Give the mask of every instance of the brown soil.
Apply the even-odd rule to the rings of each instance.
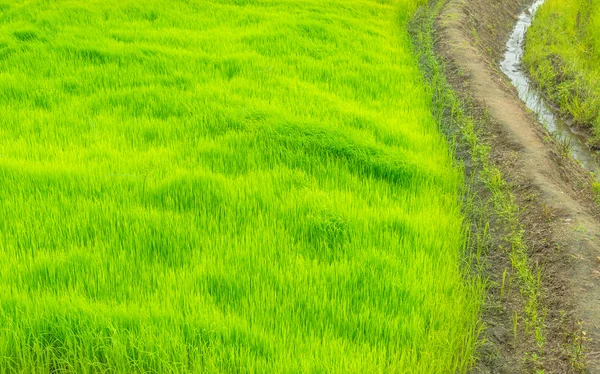
[[[472,114],[483,123],[490,142],[495,163],[501,168],[505,178],[511,185],[516,198],[523,211],[521,219],[526,229],[525,236],[532,263],[542,269],[543,308],[547,312],[545,319],[545,342],[541,351],[533,334],[525,329],[514,340],[513,315],[523,313],[524,301],[517,291],[502,301],[498,296],[498,288],[493,286],[485,314],[488,342],[482,350],[482,357],[477,372],[502,373],[520,373],[543,369],[545,373],[560,373],[581,372],[579,364],[585,362],[584,372],[600,373],[600,213],[591,196],[589,174],[573,162],[527,110],[508,81],[496,67],[504,52],[506,41],[526,0],[448,0],[438,20],[438,52],[446,60],[448,78],[463,100],[472,110]],[[505,268],[510,267],[505,254],[491,255],[492,281],[498,281]],[[577,354],[582,340],[586,352],[585,359],[580,359]],[[541,352],[541,359],[532,358],[530,352]]]

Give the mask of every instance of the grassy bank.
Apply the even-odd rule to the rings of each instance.
[[[594,136],[590,144],[600,148],[600,82],[600,0],[575,0],[567,2],[560,0],[547,0],[538,12],[526,38],[526,48],[523,60],[528,67],[532,77],[552,100],[558,105],[562,113],[572,117],[576,125],[589,128]]]
[[[461,261],[466,242],[460,198],[463,179],[432,114],[431,93],[423,81],[405,26],[418,4],[411,1],[251,1],[63,0],[50,2],[18,0],[0,3],[0,195],[3,209],[0,219],[0,372],[400,372],[465,372],[476,344],[481,285],[466,281]]]

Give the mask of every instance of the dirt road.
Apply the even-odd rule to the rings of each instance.
[[[565,319],[583,322],[584,335],[579,336],[585,341],[587,371],[600,374],[600,223],[597,206],[591,201],[586,173],[559,149],[560,144],[548,140],[548,134],[527,110],[508,81],[496,68],[517,15],[526,3],[519,0],[500,2],[496,0],[448,0],[438,20],[438,32],[441,39],[439,51],[453,68],[448,78],[456,88],[472,98],[476,104],[490,115],[495,135],[492,145],[504,172],[514,188],[517,199],[525,210],[522,218],[526,225],[532,260],[543,267],[543,287],[547,311],[544,369],[548,372],[574,372],[572,345],[578,343],[565,328]],[[497,341],[499,349],[504,356],[518,353],[509,347],[502,347],[507,342]],[[492,372],[513,372],[510,367],[500,365],[494,369],[486,369]],[[510,155],[512,162],[502,162]]]

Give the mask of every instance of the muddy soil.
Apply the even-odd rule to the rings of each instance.
[[[530,1],[516,0],[448,0],[437,21],[438,53],[446,60],[448,79],[485,129],[495,162],[511,185],[516,198],[523,211],[521,219],[526,228],[525,237],[533,264],[542,270],[542,309],[546,309],[543,347],[528,330],[514,335],[514,317],[524,308],[524,302],[517,293],[501,301],[493,289],[485,313],[485,321],[488,326],[486,344],[482,349],[481,361],[475,372],[490,373],[524,373],[542,369],[544,373],[600,372],[600,213],[590,194],[590,175],[575,163],[526,108],[507,78],[497,69],[503,56],[507,40],[519,14]],[[491,256],[492,280],[499,282],[499,275],[507,266],[506,255]]]

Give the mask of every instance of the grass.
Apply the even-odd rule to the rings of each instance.
[[[200,1],[114,0],[13,1],[0,3],[0,194],[3,212],[0,216],[0,373],[96,372],[332,372],[409,373],[466,372],[472,364],[478,336],[482,288],[479,281],[468,278],[463,263],[467,241],[461,201],[463,177],[432,113],[432,94],[422,78],[406,27],[419,3],[411,0]]]
[[[600,145],[600,87],[597,83],[600,79],[600,0],[575,0],[571,1],[547,0],[537,13],[534,22],[526,37],[526,48],[523,60],[528,67],[531,75],[552,101],[558,105],[562,113],[571,117],[576,125],[590,129],[593,135],[589,144],[596,148]]]

